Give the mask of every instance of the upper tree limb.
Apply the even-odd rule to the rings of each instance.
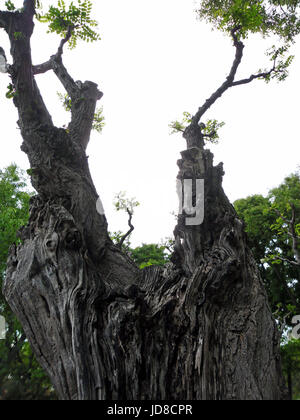
[[[276,65],[277,59],[277,55],[275,55],[272,68],[268,71],[263,72],[259,72],[250,76],[250,77],[236,81],[235,78],[239,67],[242,61],[243,53],[245,46],[242,41],[239,40],[238,33],[241,27],[237,27],[231,30],[231,35],[235,49],[235,57],[229,74],[226,79],[223,83],[206,101],[199,109],[198,111],[192,119],[192,125],[197,125],[200,121],[202,117],[213,104],[230,88],[233,87],[250,83],[254,80],[259,79],[268,79],[274,73],[279,72]]]
[[[34,0],[24,0],[22,11],[0,11],[0,25],[6,32],[9,38],[11,47],[10,51],[13,59],[13,63],[8,69],[8,73],[10,74],[14,91],[14,101],[19,113],[19,123],[21,130],[26,130],[26,128],[41,125],[52,125],[51,117],[44,103],[34,79],[32,69],[30,40],[33,32],[34,26],[33,19],[35,12],[35,4]],[[18,38],[15,34],[19,34]]]
[[[35,5],[35,0],[24,0],[23,6],[24,12],[28,17],[32,19],[34,16],[36,12]]]
[[[96,83],[88,82],[83,83],[74,81],[64,65],[62,59],[64,45],[68,42],[72,35],[73,28],[69,27],[66,35],[62,40],[56,54],[50,57],[48,61],[42,64],[33,67],[33,72],[35,75],[44,73],[48,71],[52,70],[63,85],[71,100],[71,108],[72,118],[69,127],[70,134],[74,140],[81,144],[84,149],[87,147],[89,140],[95,113],[96,105],[97,101],[104,95],[98,89]]]

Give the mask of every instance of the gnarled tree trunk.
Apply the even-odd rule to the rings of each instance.
[[[27,8],[17,20],[12,13],[6,27],[11,39],[14,63],[10,71],[17,94],[15,101],[20,117],[19,122],[24,142],[22,147],[29,157],[32,169],[32,182],[39,195],[32,199],[29,224],[21,231],[22,245],[11,249],[3,291],[9,303],[21,322],[38,360],[49,375],[60,398],[68,400],[138,399],[196,399],[201,400],[280,399],[284,396],[279,351],[279,338],[259,273],[247,245],[243,227],[222,189],[223,170],[221,165],[214,167],[212,154],[203,148],[201,130],[186,130],[189,149],[183,151],[178,179],[205,179],[205,215],[203,225],[187,227],[185,215],[181,215],[175,230],[176,249],[171,262],[165,268],[151,267],[141,270],[109,240],[105,217],[96,211],[97,194],[90,176],[85,150],[88,141],[94,107],[101,94],[91,82],[75,83],[64,69],[59,53],[46,64],[54,70],[70,94],[74,107],[69,131],[54,127],[35,84],[29,42],[32,31],[32,12]],[[16,42],[12,34],[18,31],[25,33],[25,37]]]

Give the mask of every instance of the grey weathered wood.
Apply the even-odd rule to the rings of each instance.
[[[205,180],[205,217],[202,226],[185,226],[185,216],[180,217],[175,230],[176,248],[171,263],[164,268],[152,267],[141,270],[109,240],[105,216],[97,214],[96,205],[98,197],[90,175],[85,150],[89,135],[89,121],[81,122],[85,112],[89,115],[100,95],[95,85],[87,81],[89,99],[80,103],[80,118],[74,110],[71,131],[55,128],[39,93],[34,77],[30,51],[30,37],[32,33],[32,11],[26,10],[16,19],[14,14],[0,15],[0,23],[10,36],[14,61],[10,71],[14,85],[18,93],[14,100],[19,112],[19,123],[23,139],[22,149],[27,153],[32,169],[32,183],[39,195],[32,199],[29,224],[20,232],[22,245],[11,249],[3,291],[9,303],[19,319],[39,361],[49,375],[60,398],[67,400],[140,399],[197,399],[201,400],[268,399],[282,399],[284,394],[279,353],[279,336],[256,265],[247,246],[243,226],[222,190],[223,165],[213,166],[213,154],[204,149],[201,131],[194,125],[184,132],[189,147],[179,161],[179,179],[198,178]],[[17,42],[12,33],[24,32],[25,37]]]

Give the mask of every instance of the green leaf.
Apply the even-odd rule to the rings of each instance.
[[[88,42],[92,42],[100,40],[100,36],[96,31],[98,24],[95,20],[91,18],[92,10],[92,2],[88,0],[84,1],[80,0],[76,0],[76,6],[73,1],[67,5],[65,1],[59,0],[56,7],[51,5],[46,13],[42,13],[42,9],[36,16],[41,23],[48,23],[48,33],[55,33],[59,35],[63,38],[65,38],[70,27],[72,31],[72,35],[69,41],[69,46],[71,49],[76,47],[78,40],[82,40]]]

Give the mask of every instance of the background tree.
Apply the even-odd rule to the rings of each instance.
[[[6,336],[5,340],[0,340],[0,400],[25,400],[49,399],[54,397],[53,389],[47,376],[41,368],[35,358],[21,326],[5,300],[1,292],[0,294],[0,315],[5,318],[7,326]],[[12,165],[0,172],[0,279],[1,287],[5,274],[6,263],[10,246],[17,241],[16,233],[28,220],[30,195],[26,190],[26,181],[24,175],[15,165]]]
[[[164,266],[169,260],[169,256],[166,250],[165,246],[157,244],[142,244],[142,245],[131,250],[130,254],[132,258],[139,267],[141,269],[151,266]]]
[[[234,205],[239,217],[244,221],[250,247],[258,265],[268,293],[273,312],[277,315],[278,321],[285,319],[287,326],[292,326],[291,322],[293,315],[300,314],[300,292],[299,288],[300,278],[300,267],[297,263],[297,254],[300,250],[300,246],[295,239],[300,238],[298,231],[300,220],[300,175],[296,173],[290,176],[277,188],[272,189],[266,197],[259,195],[252,196],[245,199],[237,200]],[[294,228],[292,234],[290,223],[292,219]]]
[[[213,155],[204,148],[204,114],[228,89],[258,79],[285,78],[291,57],[284,58],[285,46],[271,50],[271,67],[245,79],[235,79],[242,59],[245,39],[250,32],[266,32],[260,18],[261,10],[249,1],[235,2],[243,6],[237,20],[235,9],[230,8],[223,13],[223,3],[213,10],[206,1],[199,16],[206,17],[229,34],[234,44],[235,55],[231,69],[224,82],[194,114],[184,132],[188,147],[179,163],[179,179],[205,179],[205,216],[203,225],[193,226],[184,214],[180,216],[175,231],[176,242],[171,264],[164,268],[150,266],[142,270],[108,237],[106,217],[97,212],[98,195],[92,182],[85,153],[93,123],[96,105],[102,94],[93,82],[75,82],[63,64],[63,48],[68,41],[73,47],[79,39],[97,40],[90,1],[79,1],[68,6],[61,0],[47,12],[38,14],[34,0],[25,0],[22,10],[15,10],[11,3],[6,3],[9,10],[0,12],[0,25],[9,36],[13,64],[7,68],[11,79],[10,93],[19,112],[19,124],[23,140],[22,149],[28,156],[31,167],[31,181],[39,195],[32,200],[29,223],[21,232],[22,244],[11,249],[4,286],[5,295],[19,319],[39,361],[49,375],[61,399],[279,399],[283,397],[283,386],[279,355],[278,331],[267,302],[267,297],[257,268],[247,245],[242,225],[222,189],[223,165],[213,166]],[[71,122],[66,129],[55,127],[37,86],[36,76],[52,70],[64,87],[71,100]],[[32,66],[30,43],[36,17],[62,38],[56,54],[43,64]]]
[[[290,399],[299,399],[299,390],[300,376],[299,365],[300,361],[299,346],[300,340],[286,340],[293,325],[292,321],[294,316],[300,313],[300,267],[297,261],[297,254],[300,250],[299,241],[300,237],[298,229],[300,218],[300,174],[295,173],[285,179],[283,183],[277,188],[272,189],[266,197],[259,195],[252,196],[245,199],[237,200],[234,205],[239,217],[244,221],[250,247],[260,270],[269,298],[273,314],[276,318],[282,334],[282,343],[281,350],[284,372],[288,386]]]

